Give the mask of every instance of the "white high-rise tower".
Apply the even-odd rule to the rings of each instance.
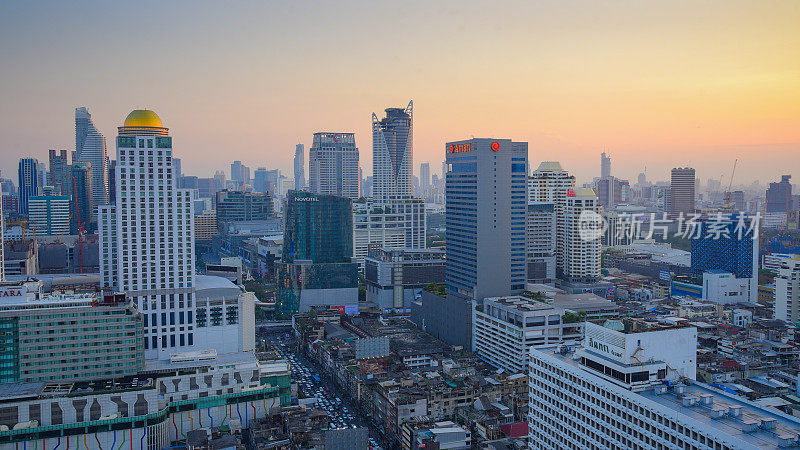
[[[92,198],[91,202],[92,212],[97,206],[108,204],[108,161],[105,137],[99,132],[91,120],[91,116],[86,107],[79,107],[75,111],[76,152],[74,160],[91,163],[92,185]]]
[[[556,272],[562,272],[564,265],[564,237],[566,232],[564,228],[564,209],[566,205],[566,198],[569,191],[575,188],[575,178],[562,168],[559,162],[553,161],[546,161],[541,163],[537,170],[533,171],[528,183],[528,204],[545,203],[553,203],[556,219]]]
[[[410,101],[406,108],[386,108],[386,117],[379,121],[375,112],[372,116],[373,148],[373,197],[380,202],[384,202],[394,199],[411,197],[413,193],[413,101]]]
[[[148,359],[168,359],[170,355],[192,349],[195,340],[194,233],[193,208],[190,190],[177,188],[172,157],[172,140],[157,114],[148,110],[135,110],[128,115],[123,126],[118,128],[117,147],[116,194],[115,205],[100,206],[98,218],[101,250],[100,261],[103,284],[127,293],[144,316],[145,340],[145,354]]]

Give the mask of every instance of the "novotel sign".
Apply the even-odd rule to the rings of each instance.
[[[0,298],[21,298],[25,296],[26,292],[26,287],[2,287],[0,290]]]

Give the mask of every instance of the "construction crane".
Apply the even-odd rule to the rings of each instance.
[[[731,174],[728,187],[724,194],[724,203],[721,209],[726,212],[733,212],[733,207],[736,203],[731,201],[731,194],[732,184],[734,176],[738,161],[738,157],[734,162],[733,168]]]

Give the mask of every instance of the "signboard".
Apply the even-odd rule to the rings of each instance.
[[[12,287],[0,287],[0,298],[23,299],[26,295],[27,291],[24,286],[16,286]]]
[[[609,343],[599,341],[593,337],[588,337],[586,340],[587,346],[592,349],[611,356],[616,358],[621,359],[623,354],[623,349],[613,345],[607,344]]]
[[[500,147],[500,145],[499,143],[495,141],[496,142],[492,142],[491,146],[491,150],[497,152],[495,151],[499,151]]]
[[[464,144],[450,144],[449,147],[449,152],[452,153],[468,152],[471,151],[471,143],[468,143]]]
[[[615,298],[616,290],[616,286],[612,286],[606,289],[606,299],[610,300],[614,300]]]
[[[572,189],[568,189],[566,195],[568,197],[575,197],[575,191]]]
[[[344,314],[352,316],[358,315],[358,306],[356,303],[351,305],[331,305],[329,309],[336,310],[341,314]]]

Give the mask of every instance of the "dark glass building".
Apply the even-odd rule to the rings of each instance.
[[[314,263],[336,263],[349,262],[353,254],[353,225],[352,202],[349,198],[290,190],[286,198],[285,217],[284,244],[282,262],[289,263],[299,260],[309,260]]]
[[[711,218],[703,220],[691,241],[691,276],[702,277],[704,272],[715,270],[720,270],[731,273],[738,278],[750,278],[754,276],[754,268],[757,261],[758,241],[754,237],[754,230],[751,226],[751,218],[734,214],[729,216],[723,216],[723,220],[718,220]]]
[[[72,200],[71,205],[71,220],[70,226],[71,234],[78,234],[78,230],[81,224],[85,230],[90,230],[95,227],[89,224],[96,222],[91,206],[92,202],[92,176],[91,163],[87,162],[75,162],[71,165],[69,185],[69,194]]]

